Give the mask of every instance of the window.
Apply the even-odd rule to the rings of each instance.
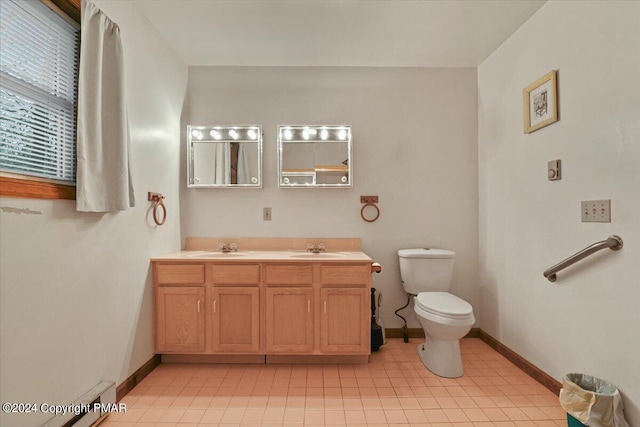
[[[0,171],[30,176],[32,180],[52,180],[58,184],[75,185],[75,160],[77,79],[78,75],[80,30],[42,3],[37,1],[15,1],[1,0],[0,5],[0,78]]]

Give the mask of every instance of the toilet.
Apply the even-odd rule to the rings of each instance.
[[[455,256],[455,252],[443,249],[419,248],[417,249],[402,249],[398,251],[401,278],[405,292],[414,296],[414,310],[424,331],[426,340],[418,346],[418,354],[424,365],[432,372],[441,377],[456,378],[463,375],[463,370],[459,340],[467,334],[475,322],[472,306],[464,300],[448,292],[450,288]]]

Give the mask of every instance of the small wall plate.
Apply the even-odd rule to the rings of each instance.
[[[378,203],[378,196],[360,196],[360,199],[361,203],[371,204],[372,203]]]
[[[611,223],[611,200],[594,200],[592,201],[581,201],[581,222],[598,222]]]
[[[553,181],[557,180],[561,180],[561,161],[562,160],[558,159],[557,160],[553,160],[548,162],[548,180]]]

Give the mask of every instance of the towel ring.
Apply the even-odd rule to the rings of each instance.
[[[364,204],[361,209],[360,213],[363,220],[370,223],[375,221],[379,218],[380,214],[380,210],[377,204],[379,200],[378,196],[376,195],[374,196],[360,196],[360,202]],[[364,213],[365,209],[369,206],[372,206],[375,210],[375,216],[372,218],[367,218]]]
[[[153,211],[153,217],[154,221],[158,226],[162,226],[165,222],[167,218],[167,212],[166,207],[163,202],[164,196],[159,193],[154,193],[148,192],[148,200],[154,202]],[[161,207],[162,211],[162,218],[160,221],[159,215],[159,211]]]
[[[379,218],[380,214],[380,210],[378,206],[374,203],[365,203],[361,209],[361,216],[364,221],[369,222],[374,222]],[[366,217],[365,217],[364,213],[365,209],[370,206],[375,209],[376,213],[374,217],[370,219]]]

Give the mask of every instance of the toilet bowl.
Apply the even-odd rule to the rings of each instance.
[[[446,249],[419,248],[398,250],[402,283],[405,292],[414,296],[414,309],[420,324],[424,331],[426,339],[424,343],[418,346],[418,353],[425,366],[435,374],[443,377],[454,378],[464,375],[460,351],[459,340],[467,334],[475,322],[472,306],[462,299],[448,292],[450,288],[455,257],[455,253]]]
[[[465,301],[449,293],[443,292],[421,292],[414,299],[414,310],[424,331],[426,340],[417,347],[418,354],[424,365],[431,371],[437,375],[449,378],[456,378],[463,375],[463,367],[459,344],[459,340],[468,333],[475,321],[471,305]]]

